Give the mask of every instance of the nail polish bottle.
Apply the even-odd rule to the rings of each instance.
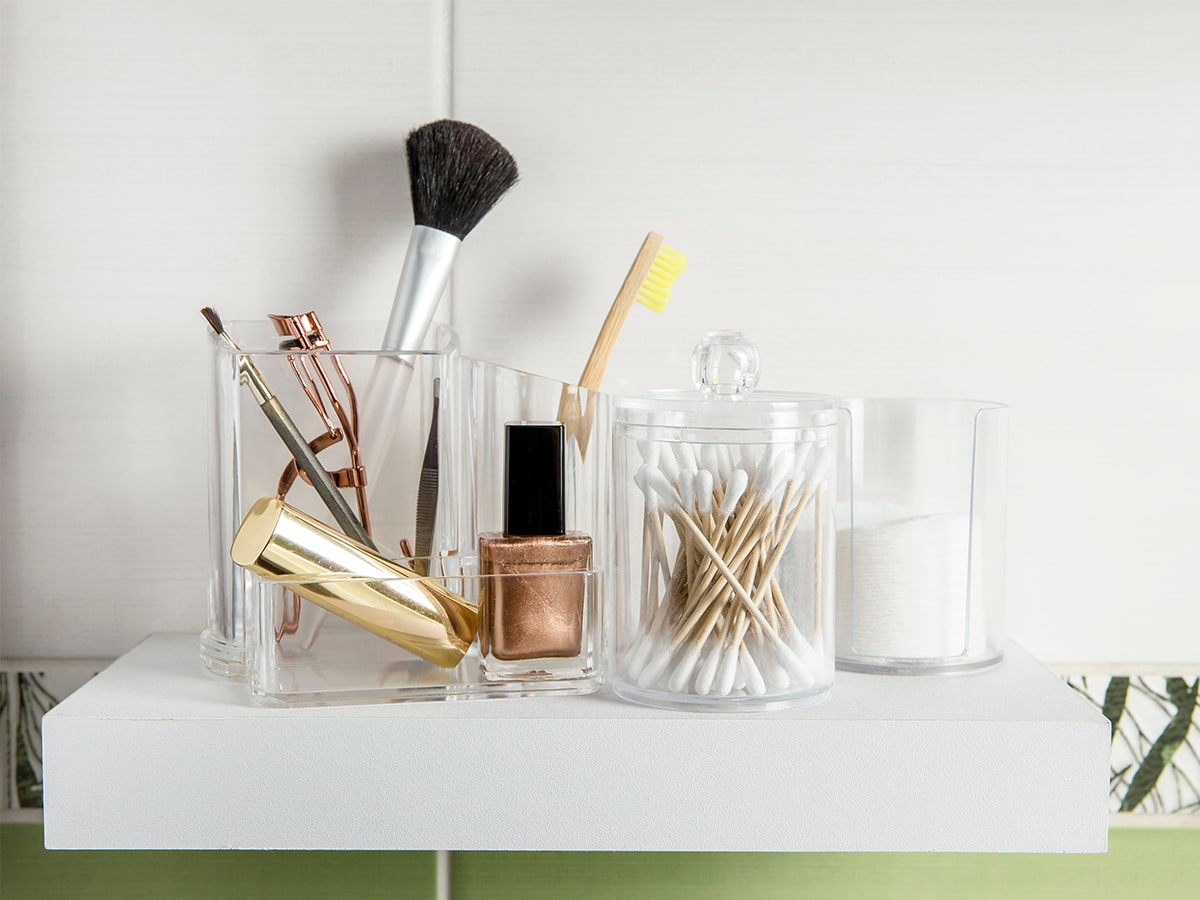
[[[481,534],[479,541],[480,572],[482,576],[480,645],[483,674],[493,680],[582,677],[592,673],[588,618],[592,545],[589,535],[565,529],[564,428],[561,422],[539,423],[516,422],[505,425],[504,531]]]

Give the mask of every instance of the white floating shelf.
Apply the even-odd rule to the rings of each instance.
[[[791,712],[720,715],[661,711],[630,705],[606,695],[441,702],[275,711],[251,706],[244,687],[204,673],[192,635],[155,635],[144,642],[46,715],[44,722],[45,839],[47,848],[197,848],[791,851],[935,851],[1104,852],[1107,843],[1109,726],[1102,716],[1020,649],[1011,646],[1002,665],[983,673],[935,679],[838,673],[830,700]]]

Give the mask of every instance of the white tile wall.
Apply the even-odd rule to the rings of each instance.
[[[376,297],[390,298],[411,222],[402,141],[410,124],[438,115],[438,4],[431,2],[160,2],[156,0],[15,1],[3,4],[3,91],[3,343],[3,654],[106,656],[122,653],[151,630],[200,629],[204,623],[207,571],[207,411],[205,326],[197,311],[211,302],[228,320],[337,304],[348,317],[378,318]]]
[[[116,655],[149,630],[201,627],[205,588],[203,328],[195,309],[213,301],[229,319],[311,304],[360,318],[385,316],[411,221],[399,149],[407,128],[447,111],[485,126],[515,152],[524,181],[466,241],[455,282],[453,317],[469,352],[561,377],[575,376],[644,231],[661,230],[692,262],[665,314],[634,310],[610,369],[608,387],[682,385],[691,344],[708,328],[738,326],[760,341],[768,385],[856,394],[980,396],[1012,404],[1009,595],[1013,633],[1044,659],[1173,661],[1200,659],[1200,610],[1189,564],[1197,541],[1198,378],[1200,154],[1200,6],[1162,2],[711,2],[470,0],[411,2],[6,2],[0,50],[5,342],[2,446],[4,655]]]

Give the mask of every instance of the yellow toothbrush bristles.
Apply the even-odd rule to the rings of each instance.
[[[656,313],[661,312],[667,305],[673,283],[686,267],[686,259],[682,254],[664,247],[662,235],[650,231],[644,240],[611,306],[598,335],[577,386],[587,391],[598,391],[618,335],[636,299]],[[559,410],[559,420],[564,423],[567,436],[577,440],[581,455],[586,454],[594,408],[589,404],[586,412],[581,408],[579,395],[574,388],[564,385]]]
[[[674,281],[686,268],[687,261],[685,256],[663,245],[659,250],[649,271],[637,293],[636,300],[658,314],[667,306]]]

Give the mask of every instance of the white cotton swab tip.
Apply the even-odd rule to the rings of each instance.
[[[738,503],[744,494],[749,484],[749,475],[745,469],[739,468],[733,470],[730,476],[724,497],[718,511],[724,516],[732,515]]]
[[[636,679],[643,669],[653,649],[654,641],[649,633],[642,633],[626,653],[624,661],[624,667],[628,677]]]
[[[734,468],[733,457],[728,447],[724,443],[717,445],[718,465],[717,470],[723,479],[727,479]]]
[[[680,499],[680,504],[684,512],[691,514],[696,508],[696,491],[695,487],[696,469],[685,468],[680,471],[678,481],[678,491]]]
[[[755,663],[748,650],[743,646],[739,652],[739,661],[745,680],[745,690],[752,696],[760,696],[766,693],[766,685],[758,667]]]
[[[719,643],[714,643],[706,655],[696,679],[695,689],[697,694],[704,696],[710,694],[713,688],[718,668],[722,658],[722,651]]]
[[[754,658],[763,679],[767,691],[772,693],[785,691],[792,686],[792,678],[786,669],[779,661],[773,644],[760,634],[754,634],[747,639],[747,644]]]
[[[760,668],[767,688],[772,692],[777,692],[785,690],[791,686],[792,680],[786,668],[773,657],[765,657]]]
[[[776,648],[779,661],[792,677],[797,687],[805,689],[813,685],[815,680],[811,670],[797,655],[792,648],[784,644],[778,644]]]
[[[790,446],[782,449],[773,457],[767,468],[764,486],[760,490],[760,494],[764,500],[773,500],[779,493],[793,470],[794,455]]]
[[[677,508],[681,505],[681,499],[678,492],[662,471],[643,466],[642,470],[645,474],[645,482],[650,491],[657,493],[668,507]],[[665,455],[661,458],[665,461],[669,457]]]
[[[736,667],[736,672],[731,692],[741,691],[746,689],[746,675],[739,655],[738,661]]]
[[[674,651],[668,645],[651,659],[649,663],[643,668],[637,679],[638,686],[644,689],[648,689],[659,686],[660,679],[669,666]]]
[[[796,445],[795,454],[795,461],[794,466],[797,471],[804,467],[812,451],[814,444],[811,440],[802,440]]]
[[[711,471],[706,468],[699,470],[696,474],[694,485],[698,512],[705,515],[711,512],[713,503],[714,477]]]
[[[645,440],[638,440],[637,445],[640,453],[645,464],[652,467],[657,467],[660,457],[661,447],[659,443],[655,441]]]
[[[644,497],[646,512],[649,513],[657,509],[659,503],[657,494],[649,487],[647,479],[647,473],[651,471],[658,471],[650,468],[648,465],[644,465],[635,473],[634,480],[635,485],[639,488]]]
[[[828,446],[819,448],[816,459],[810,469],[808,481],[808,485],[813,489],[823,480],[832,462],[832,454]]]
[[[759,466],[759,461],[755,457],[755,452],[754,445],[750,444],[741,444],[739,447],[739,453],[741,460],[741,466],[748,471],[755,471]]]
[[[731,646],[723,652],[713,690],[714,694],[718,696],[727,696],[733,688],[737,672],[738,655],[736,646]]]
[[[680,468],[674,453],[668,448],[660,453],[657,469],[671,482],[675,482],[679,474]]]
[[[807,668],[815,672],[820,671],[821,661],[812,645],[798,628],[792,625],[787,630],[783,637],[786,644],[804,664]]]
[[[692,675],[700,658],[701,650],[700,646],[696,645],[689,648],[683,655],[672,672],[668,681],[668,687],[672,692],[679,693],[685,692]]]
[[[697,458],[694,450],[690,444],[682,441],[674,444],[674,452],[681,469],[697,469],[699,466]]]

